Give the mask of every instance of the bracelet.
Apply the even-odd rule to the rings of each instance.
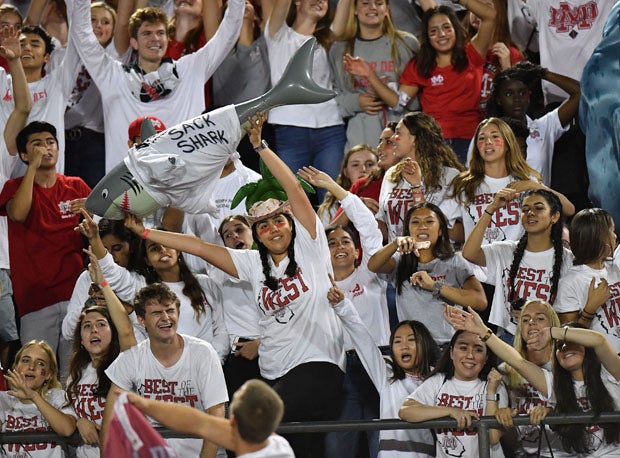
[[[141,235],[142,240],[143,239],[147,239],[147,238],[151,231],[149,228],[145,228],[145,229]]]
[[[490,216],[493,217],[493,213],[489,212],[485,207],[484,213],[485,213]]]
[[[596,315],[585,311],[586,310],[581,310],[578,315],[579,315],[579,317],[587,321],[592,321],[595,316]]]
[[[433,283],[432,297],[435,299],[439,299],[441,290],[445,284],[445,280],[438,280]]]
[[[108,281],[104,279],[99,285],[100,289],[102,289],[108,286],[109,286],[109,285]]]
[[[487,328],[487,330],[484,336],[480,337],[481,341],[483,342],[487,342],[493,334],[493,331],[489,328]]]
[[[568,329],[567,325],[566,327],[565,325],[564,330],[563,341],[566,341],[566,337]]]
[[[488,392],[486,396],[486,401],[489,402],[499,402],[500,398],[500,397],[499,393],[492,394],[488,394]]]

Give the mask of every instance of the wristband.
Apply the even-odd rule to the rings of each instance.
[[[253,147],[255,152],[258,153],[263,150],[269,148],[269,147],[266,141],[264,140],[262,140],[260,144],[258,146],[254,147]]]
[[[494,394],[487,394],[486,397],[486,401],[489,402],[499,402],[500,398],[499,392]]]
[[[151,231],[149,228],[145,228],[145,229],[141,235],[142,240],[143,239],[147,239],[147,238]]]
[[[483,342],[487,342],[492,335],[493,335],[493,331],[489,328],[488,328],[484,336],[480,337],[481,341]]]
[[[432,296],[433,298],[438,299],[440,298],[440,293],[442,288],[445,284],[445,280],[436,280],[433,285]]]
[[[493,213],[489,212],[485,207],[484,213],[485,213],[490,216],[493,217]]]
[[[102,289],[108,286],[109,286],[109,285],[108,281],[104,279],[99,285],[100,289]]]

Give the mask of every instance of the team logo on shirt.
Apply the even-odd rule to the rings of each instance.
[[[553,28],[555,28],[557,33],[568,33],[571,38],[575,39],[578,34],[577,30],[591,29],[594,22],[599,15],[596,1],[591,1],[573,8],[566,2],[560,2],[559,8],[550,7],[550,19],[548,25]]]
[[[610,297],[607,302],[602,305],[595,315],[599,321],[601,326],[605,331],[608,334],[620,339],[620,283],[616,283],[609,285]]]
[[[259,294],[259,306],[262,312],[266,315],[273,316],[278,323],[287,324],[296,314],[288,307],[291,303],[300,297],[302,293],[310,291],[304,280],[301,268],[298,268],[294,276],[290,277],[286,277],[278,279],[278,289],[273,291],[264,285]]]
[[[431,86],[442,86],[444,83],[444,79],[443,75],[435,75],[437,76],[433,76],[430,78]]]
[[[52,430],[45,419],[35,416],[29,417],[21,416],[15,416],[8,414],[4,426],[6,432],[44,432]],[[12,455],[22,452],[24,455],[14,455],[17,456],[30,456],[30,452],[45,450],[54,448],[58,445],[55,443],[46,442],[42,443],[28,444],[13,443],[4,445],[7,451]]]
[[[144,397],[161,401],[187,405],[191,407],[199,408],[198,403],[199,399],[196,390],[193,386],[191,379],[179,381],[168,381],[164,379],[145,379],[143,384],[138,389],[138,394]]]
[[[71,218],[77,216],[70,210],[71,200],[67,200],[65,201],[60,201],[58,204],[59,210],[61,214],[61,218],[64,219]]]
[[[73,400],[73,406],[75,411],[79,418],[85,418],[91,421],[94,421],[102,419],[105,406],[105,398],[98,395],[98,383],[93,384],[78,384],[77,389],[77,395]]]

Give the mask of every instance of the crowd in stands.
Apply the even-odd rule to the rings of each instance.
[[[370,458],[478,456],[478,434],[471,421],[486,415],[496,416],[503,428],[489,431],[491,457],[556,456],[620,456],[619,423],[539,425],[549,413],[620,411],[620,258],[613,215],[589,202],[584,136],[578,125],[581,73],[601,37],[607,19],[620,14],[618,0],[256,0],[35,0],[0,2],[0,304],[0,431],[48,431],[81,437],[75,448],[53,443],[0,445],[0,456],[50,458],[116,456],[129,422],[114,420],[137,407],[151,421],[197,437],[166,440],[165,456],[195,457]],[[212,196],[185,190],[171,199],[214,203],[212,213],[189,214],[171,204],[142,219],[118,206],[115,219],[89,213],[86,199],[102,178],[167,132],[191,133],[175,145],[180,155],[207,154],[214,138],[190,132],[206,128],[185,121],[220,108],[260,97],[281,79],[293,55],[311,36],[316,39],[311,71],[316,84],[337,94],[323,103],[285,105],[254,114],[240,126],[244,137],[217,174]],[[457,428],[276,435],[279,422],[400,418],[417,422],[451,416]],[[263,191],[238,200],[236,193],[252,183]],[[513,426],[516,415],[529,415],[531,425]]]

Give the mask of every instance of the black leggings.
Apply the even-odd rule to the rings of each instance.
[[[334,420],[338,418],[342,396],[342,385],[344,374],[338,366],[332,363],[324,362],[309,362],[297,366],[281,377],[272,381],[268,381],[283,400],[285,408],[283,422]],[[324,456],[324,445],[325,433],[313,433],[311,434],[290,434],[285,436],[294,450],[296,458],[320,458]]]

